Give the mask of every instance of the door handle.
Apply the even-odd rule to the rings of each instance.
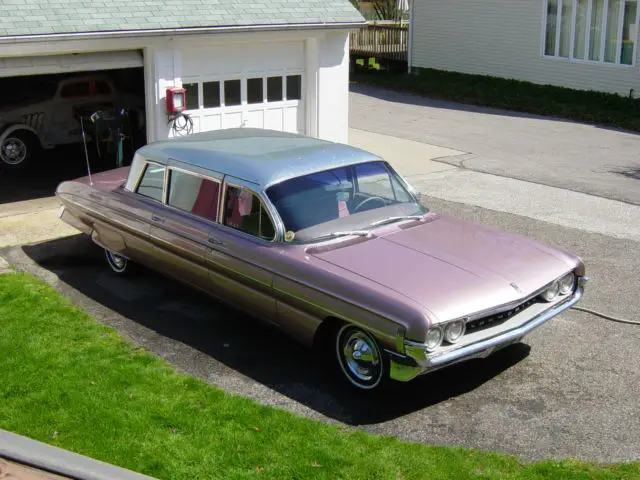
[[[214,237],[209,237],[207,242],[218,245],[222,245],[223,243],[224,242]]]
[[[164,218],[159,217],[155,215],[152,215],[152,220],[157,222],[164,223]]]

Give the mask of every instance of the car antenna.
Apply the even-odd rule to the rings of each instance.
[[[83,121],[83,116],[81,112],[79,116],[80,117],[81,129],[84,147],[86,161],[90,185],[93,186],[92,178],[91,176],[90,165],[87,148],[85,131]]]

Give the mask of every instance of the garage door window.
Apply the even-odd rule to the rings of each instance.
[[[220,107],[221,103],[220,90],[220,82],[216,81],[210,82],[203,82],[203,108],[213,108]]]
[[[238,78],[238,80],[226,80],[224,83],[224,98],[225,106],[235,106],[241,104],[241,82]]]
[[[267,77],[267,98],[269,102],[278,102],[283,100],[283,78],[279,76],[277,77]]]
[[[302,83],[302,79],[301,75],[287,75],[286,90],[286,96],[288,100],[301,100]]]
[[[247,103],[251,104],[264,103],[263,84],[263,78],[251,78],[247,80]]]
[[[187,109],[191,110],[192,109],[198,109],[200,105],[199,101],[198,84],[196,83],[187,83],[182,85],[186,92],[186,101]]]

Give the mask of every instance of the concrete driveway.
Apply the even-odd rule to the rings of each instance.
[[[363,85],[352,85],[350,96],[350,127],[459,150],[466,155],[443,158],[439,161],[472,170],[504,176],[581,192],[640,205],[640,135],[616,130],[543,117],[427,99],[422,97]]]

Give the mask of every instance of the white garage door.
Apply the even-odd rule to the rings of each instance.
[[[33,56],[0,58],[0,77],[13,77],[29,75],[67,73],[71,72],[103,70],[138,67],[143,67],[143,53],[138,50],[85,53],[62,55]]]
[[[305,106],[304,46],[302,42],[287,42],[283,43],[245,46],[192,48],[183,54],[182,65],[182,85],[187,91],[187,112],[193,120],[193,132],[206,131],[244,126],[258,128],[265,128],[296,133],[306,133]]]

